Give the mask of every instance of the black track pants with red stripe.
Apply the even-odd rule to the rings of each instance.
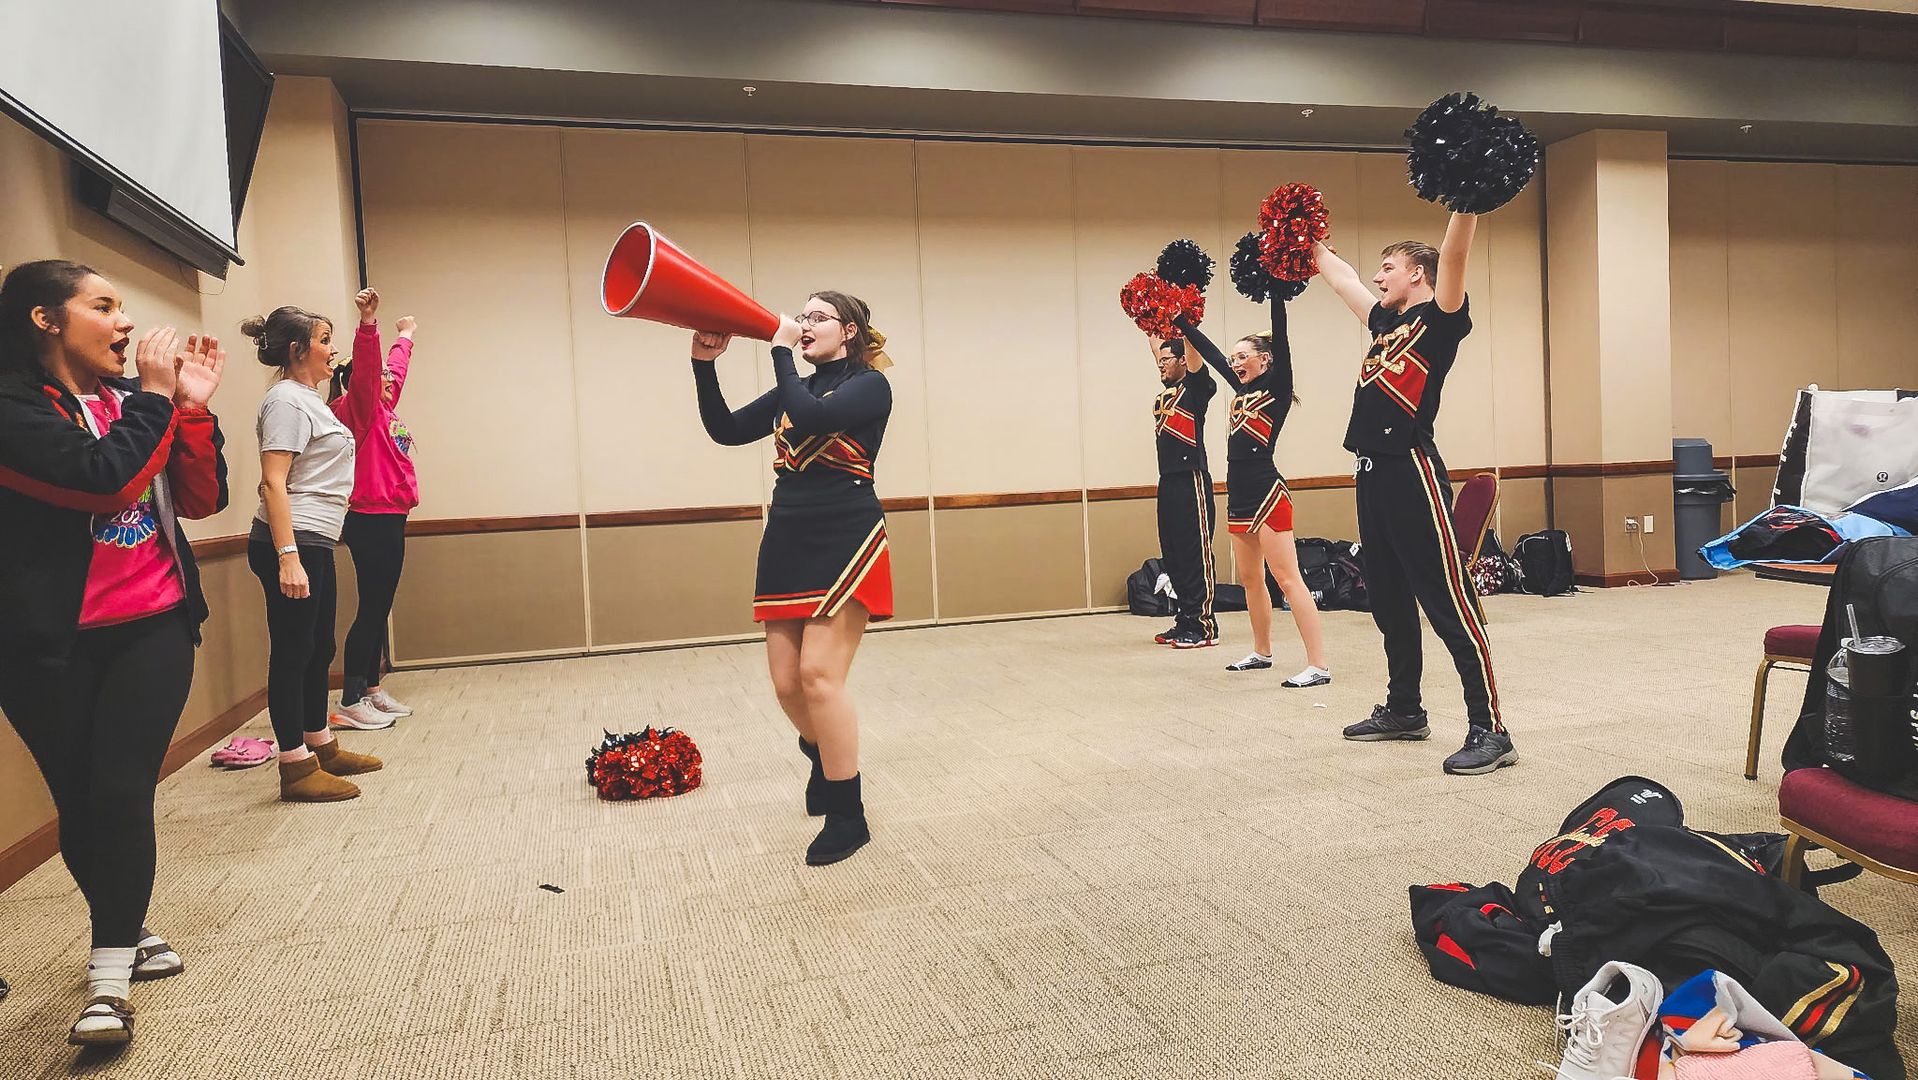
[[[1463,695],[1470,724],[1502,731],[1488,639],[1451,523],[1452,489],[1437,451],[1428,448],[1403,456],[1360,456],[1357,477],[1357,506],[1366,584],[1374,620],[1384,637],[1390,679],[1386,707],[1405,716],[1421,708],[1422,649],[1420,608],[1451,655],[1463,685]]]
[[[1218,634],[1214,610],[1216,580],[1213,541],[1215,526],[1216,500],[1210,475],[1202,470],[1162,474],[1157,488],[1157,510],[1161,558],[1176,595],[1177,624],[1201,629],[1211,638]]]

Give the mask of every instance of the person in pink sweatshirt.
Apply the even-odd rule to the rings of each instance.
[[[413,437],[394,411],[403,389],[411,357],[415,319],[409,315],[396,321],[397,339],[383,361],[376,315],[381,298],[371,287],[355,296],[361,317],[353,342],[351,362],[336,369],[331,408],[357,442],[355,481],[341,538],[353,556],[359,600],[358,610],[345,642],[345,675],[341,706],[329,720],[336,729],[378,729],[387,727],[413,711],[390,696],[380,686],[388,623],[403,565],[407,514],[418,505],[417,479],[412,459]]]

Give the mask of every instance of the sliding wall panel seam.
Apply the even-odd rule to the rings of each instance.
[[[575,471],[578,488],[578,547],[582,578],[582,615],[587,653],[592,652],[595,646],[592,607],[592,570],[589,548],[586,507],[587,478],[585,469],[584,424],[577,421],[581,414],[581,376],[572,318],[567,319],[567,349],[575,415],[573,446]],[[575,317],[572,265],[573,248],[566,153],[566,130],[556,130],[555,149],[558,164],[562,250],[566,267],[565,280],[566,310]]]

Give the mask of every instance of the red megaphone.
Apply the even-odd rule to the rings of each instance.
[[[651,320],[688,329],[739,335],[769,342],[778,328],[778,317],[698,262],[643,220],[626,228],[612,248],[602,278],[602,305],[610,315]]]

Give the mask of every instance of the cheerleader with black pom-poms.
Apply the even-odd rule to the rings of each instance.
[[[1482,775],[1518,761],[1512,738],[1502,723],[1486,630],[1451,521],[1452,490],[1432,435],[1443,386],[1472,323],[1463,279],[1478,215],[1492,211],[1518,194],[1537,168],[1537,142],[1521,125],[1467,93],[1434,101],[1408,131],[1410,180],[1420,197],[1453,211],[1439,249],[1410,239],[1384,247],[1373,294],[1356,270],[1320,243],[1312,252],[1329,285],[1367,327],[1373,343],[1363,359],[1344,445],[1356,455],[1357,503],[1365,576],[1374,618],[1383,636],[1389,671],[1388,696],[1369,718],[1344,728],[1344,737],[1356,741],[1425,740],[1431,733],[1421,701],[1422,653],[1419,609],[1448,648],[1461,679],[1469,726],[1463,746],[1443,763],[1444,773]]]
[[[839,291],[814,292],[797,320],[782,317],[771,346],[777,387],[735,412],[726,406],[712,361],[725,349],[731,335],[697,332],[691,347],[700,414],[709,436],[722,445],[744,445],[772,435],[776,442],[776,481],[758,559],[754,618],[766,626],[768,663],[778,700],[799,734],[800,750],[812,761],[805,799],[809,815],[825,815],[824,826],[807,851],[806,862],[820,866],[847,858],[870,840],[861,793],[857,718],[845,685],[867,622],[891,617],[893,610],[892,578],[883,510],[873,488],[873,470],[892,406],[883,336],[872,328],[866,303]],[[795,352],[814,368],[808,376],[799,375]]]
[[[1296,403],[1284,303],[1303,289],[1303,283],[1275,279],[1246,257],[1244,240],[1233,262],[1233,278],[1240,291],[1256,299],[1270,298],[1273,326],[1270,335],[1250,335],[1236,341],[1229,359],[1192,322],[1182,319],[1177,323],[1190,342],[1234,390],[1227,447],[1228,523],[1241,582],[1245,590],[1254,640],[1252,653],[1227,668],[1233,672],[1272,668],[1272,603],[1265,581],[1268,566],[1290,607],[1307,655],[1307,667],[1283,684],[1295,688],[1322,685],[1331,681],[1318,610],[1299,570],[1293,530],[1293,504],[1273,459],[1276,440],[1292,405]]]

